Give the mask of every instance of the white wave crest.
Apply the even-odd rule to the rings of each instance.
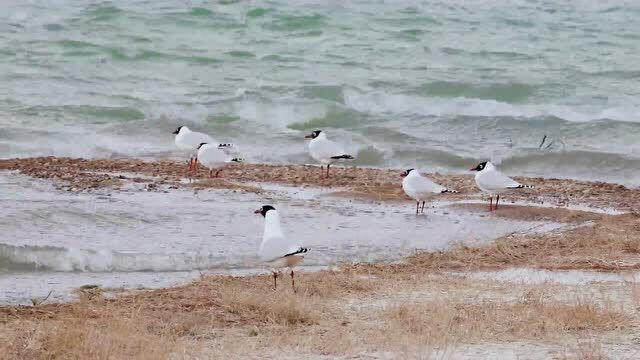
[[[454,116],[531,118],[552,116],[571,122],[583,122],[606,119],[618,121],[633,122],[640,122],[640,106],[633,105],[624,107],[598,108],[591,106],[572,107],[567,105],[549,104],[511,104],[493,100],[478,99],[461,97],[454,98],[424,97],[415,95],[397,94],[391,94],[381,90],[362,92],[352,89],[344,89],[345,104],[355,110],[360,112],[378,114],[408,114],[430,116]]]
[[[41,270],[67,272],[79,271],[98,272],[132,272],[149,271],[158,272],[204,270],[226,264],[232,264],[231,260],[237,261],[238,259],[229,259],[214,252],[191,252],[175,254],[155,254],[116,252],[108,250],[86,250],[70,248],[27,246],[15,246],[0,244],[0,268],[11,270],[21,269],[35,271]],[[248,257],[245,262],[247,266],[255,265],[255,259]]]
[[[234,102],[232,112],[242,119],[280,129],[285,129],[290,125],[295,123],[306,122],[316,118],[321,118],[326,116],[330,109],[326,104],[302,102],[272,102],[248,100]]]

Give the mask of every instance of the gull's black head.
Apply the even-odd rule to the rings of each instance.
[[[203,143],[200,143],[197,149],[199,150],[202,146],[208,144],[205,142],[201,142]]]
[[[305,136],[305,138],[309,138],[314,139],[319,136],[322,131],[320,130],[315,130],[311,132],[311,134]]]
[[[404,177],[408,176],[410,172],[414,170],[413,168],[409,169],[408,169],[401,173],[401,176]]]
[[[271,210],[275,210],[275,208],[273,206],[269,205],[265,205],[261,207],[261,208],[254,211],[255,214],[260,214],[264,217],[265,217],[267,212]]]
[[[471,168],[470,171],[483,171],[481,170],[485,169],[487,162],[481,162],[483,163],[479,163],[475,168]]]
[[[178,127],[173,133],[174,134],[179,134],[180,130],[184,127],[182,126]]]

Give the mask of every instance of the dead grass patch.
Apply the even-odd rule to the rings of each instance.
[[[448,339],[455,339],[460,341],[520,339],[548,339],[554,336],[571,334],[578,335],[593,332],[611,331],[630,327],[632,322],[628,315],[609,306],[580,301],[573,303],[564,303],[553,300],[545,300],[541,294],[527,293],[514,303],[505,302],[483,301],[476,303],[438,301],[394,306],[384,313],[389,325],[387,331],[391,339],[397,340],[409,337],[414,341],[427,340],[444,342]]]
[[[140,316],[135,316],[131,318],[112,318],[99,324],[86,322],[82,319],[74,319],[64,322],[58,326],[52,325],[51,329],[43,331],[48,335],[43,339],[43,345],[46,357],[57,358],[77,358],[108,359],[119,358],[152,359],[168,358],[174,352],[177,345],[177,339],[171,335],[169,329],[165,327],[159,331],[148,331],[147,322]]]
[[[295,294],[291,289],[287,277],[280,279],[277,292],[273,290],[270,275],[242,277],[212,276],[202,278],[190,284],[172,288],[121,294],[113,299],[104,298],[101,288],[78,290],[79,301],[65,304],[45,304],[35,307],[0,307],[0,350],[11,358],[95,358],[99,359],[128,358],[135,359],[166,358],[180,350],[185,339],[212,340],[231,328],[253,329],[254,336],[274,336],[283,344],[296,333],[304,332],[321,323],[340,324],[339,315],[334,312],[335,303],[343,297],[373,291],[378,284],[377,279],[362,276],[346,270],[298,274]],[[339,339],[324,341],[337,343]]]
[[[253,314],[255,319],[260,322],[294,325],[301,324],[317,324],[320,318],[319,307],[322,305],[313,297],[295,293],[290,290],[280,290],[268,295],[264,293],[261,297],[260,295],[248,292],[226,292],[222,295],[221,302],[229,312],[239,314]]]
[[[538,235],[514,235],[501,238],[489,244],[477,247],[461,245],[440,252],[421,252],[411,256],[407,260],[409,265],[432,270],[446,269],[463,270],[474,270],[484,268],[503,268],[509,266],[545,268],[553,270],[576,269],[584,269],[614,271],[640,269],[640,217],[634,213],[624,215],[603,217],[592,225],[579,227],[560,233],[554,232]]]
[[[278,289],[273,291],[270,274],[256,277],[261,286],[248,287],[243,285],[241,281],[219,283],[217,288],[220,305],[232,314],[251,314],[252,319],[264,323],[269,323],[293,325],[301,324],[305,325],[318,324],[322,318],[327,316],[329,303],[333,300],[353,294],[373,292],[379,285],[378,279],[354,273],[345,268],[345,271],[325,271],[314,273],[299,273],[296,283],[296,293],[290,286],[288,276],[279,277]]]
[[[632,322],[625,313],[606,302],[577,301],[573,303],[564,303],[544,295],[559,288],[519,287],[515,290],[508,285],[491,282],[468,281],[462,278],[436,274],[418,274],[410,268],[379,264],[377,269],[360,266],[344,267],[342,271],[327,271],[316,273],[300,273],[297,293],[292,292],[286,281],[280,282],[278,291],[273,291],[270,275],[240,277],[210,276],[180,287],[123,294],[114,299],[106,299],[101,296],[84,297],[78,303],[52,304],[33,307],[2,308],[0,315],[0,350],[10,358],[56,359],[60,358],[135,359],[175,358],[203,354],[207,357],[254,357],[258,354],[274,357],[317,355],[329,356],[385,353],[407,358],[444,358],[461,344],[480,340],[539,339],[568,338],[628,328]],[[398,305],[383,310],[382,305],[403,299],[425,299],[426,292],[435,294],[423,303]],[[514,291],[518,300],[508,301]],[[189,352],[193,346],[201,346]]]
[[[324,271],[315,273],[305,274],[305,278],[300,283],[300,290],[310,295],[315,295],[321,298],[333,298],[339,295],[347,295],[361,293],[369,293],[375,291],[381,284],[380,279],[374,275],[363,273],[350,266],[345,264],[339,271]]]
[[[7,334],[10,338],[5,340],[1,349],[2,353],[6,358],[61,359],[169,359],[173,354],[186,352],[177,337],[173,335],[168,324],[164,325],[160,330],[150,331],[149,326],[149,320],[140,314],[130,312],[129,317],[108,317],[97,320],[86,316],[82,317],[70,317],[53,321],[39,322],[32,321],[19,323],[20,329],[5,328]]]

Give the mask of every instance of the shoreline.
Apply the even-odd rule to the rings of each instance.
[[[148,161],[133,159],[77,159],[61,157],[37,157],[33,158],[0,159],[0,170],[13,170],[34,178],[51,179],[59,188],[70,191],[83,191],[95,189],[106,189],[117,190],[127,181],[149,184],[151,190],[161,184],[171,187],[190,187],[195,189],[218,188],[246,191],[261,192],[260,188],[246,183],[277,183],[295,186],[312,186],[337,188],[336,193],[349,197],[379,201],[395,201],[410,200],[403,192],[401,186],[400,170],[350,167],[334,167],[329,179],[321,177],[318,165],[231,164],[224,168],[221,178],[208,179],[206,170],[201,167],[192,182],[186,181],[186,164],[168,160]],[[505,194],[505,201],[523,201],[548,204],[560,207],[568,205],[585,205],[628,212],[640,212],[640,188],[629,188],[623,185],[612,183],[550,178],[514,176],[515,180],[536,188]],[[428,173],[434,181],[459,192],[459,194],[443,194],[439,199],[476,199],[481,195],[473,180],[473,175],[452,175]]]
[[[536,233],[512,233],[475,247],[460,244],[441,251],[417,251],[398,262],[339,264],[323,271],[299,273],[298,291],[293,294],[285,277],[278,291],[273,291],[268,274],[239,276],[210,274],[182,285],[152,290],[131,290],[113,293],[101,288],[77,290],[78,301],[27,306],[0,306],[0,351],[10,357],[53,358],[68,356],[88,357],[149,358],[199,357],[276,358],[308,357],[371,358],[394,356],[414,358],[427,354],[436,357],[457,356],[469,358],[513,354],[526,357],[539,350],[541,357],[580,358],[599,355],[612,356],[640,351],[632,333],[640,324],[636,308],[640,303],[640,291],[635,282],[622,281],[590,282],[583,284],[551,282],[528,284],[512,280],[495,280],[483,273],[511,269],[538,269],[552,273],[565,270],[592,271],[614,274],[640,270],[640,189],[630,189],[620,185],[569,180],[515,177],[520,181],[534,185],[537,189],[507,195],[505,205],[490,215],[474,187],[472,176],[434,175],[434,179],[461,192],[443,197],[443,208],[458,207],[490,216],[567,224],[559,230]],[[261,192],[260,182],[334,189],[333,196],[369,201],[405,201],[410,212],[412,201],[403,197],[398,170],[335,168],[333,178],[321,179],[318,168],[309,166],[250,164],[228,167],[221,179],[208,180],[203,169],[191,184],[182,177],[186,166],[171,161],[91,160],[46,157],[42,158],[0,160],[0,170],[17,171],[26,176],[52,181],[58,190],[93,193],[119,191],[134,183],[137,191],[167,191],[182,188]],[[589,212],[589,206],[626,211],[621,214]],[[566,205],[584,204],[585,210],[566,209]],[[520,202],[544,203],[545,207],[524,205]],[[557,201],[550,200],[559,193],[563,196]],[[488,344],[479,349],[475,344]]]

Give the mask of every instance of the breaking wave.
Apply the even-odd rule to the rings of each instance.
[[[640,122],[640,107],[636,106],[622,107],[613,107],[604,109],[553,104],[513,104],[496,100],[464,97],[425,97],[416,95],[398,94],[393,94],[380,90],[365,92],[352,89],[344,89],[344,101],[347,106],[359,112],[377,114],[391,114],[414,115],[443,117],[449,116],[492,117],[510,117],[524,119],[544,117],[554,117],[571,122],[583,122],[599,120],[611,120],[625,122]]]
[[[224,267],[229,268],[229,264],[236,264],[250,266],[256,264],[255,259],[249,257],[244,259],[236,257],[231,262],[228,257],[206,252],[200,252],[169,254],[153,254],[99,250],[72,249],[52,246],[16,246],[4,244],[0,244],[0,271],[48,271],[71,272],[77,271],[98,272],[166,272],[204,270],[216,267]]]

